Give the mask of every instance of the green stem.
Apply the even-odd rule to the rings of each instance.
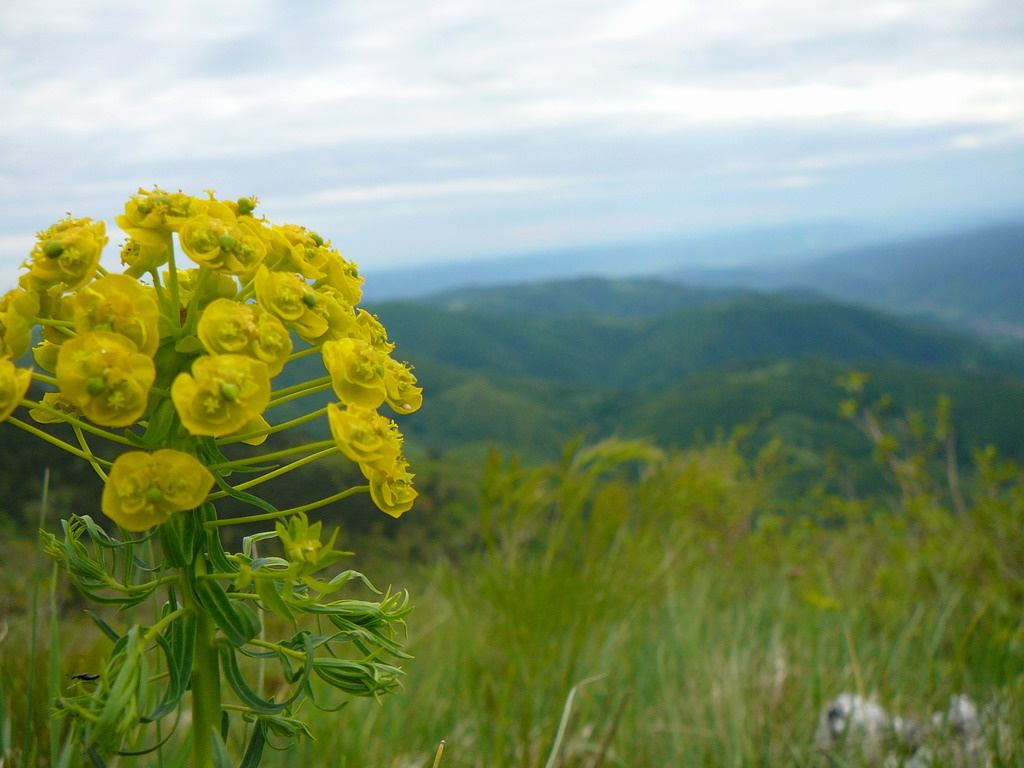
[[[324,391],[331,388],[332,384],[328,382],[314,387],[272,400],[269,403],[267,407],[268,409],[291,401],[309,395]]]
[[[201,266],[197,277],[195,283],[193,294],[195,300],[191,301],[188,307],[185,320],[182,331],[182,335],[185,336],[195,333],[199,318],[199,300],[202,296],[213,272],[209,267]]]
[[[294,352],[287,358],[287,362],[307,356],[316,352],[321,351],[321,348],[316,346],[309,346],[307,348]]]
[[[32,371],[32,379],[39,382],[57,386],[57,382],[56,378],[36,371]]]
[[[169,613],[148,628],[145,634],[145,641],[148,643],[168,625],[178,618],[178,617],[187,613],[187,609],[183,607],[175,610]]]
[[[326,456],[338,452],[337,447],[331,447],[321,451],[310,455],[270,472],[255,479],[245,482],[233,487],[235,491],[243,491],[254,486],[258,485]],[[206,500],[209,501],[214,501],[230,494],[224,491],[219,491],[209,495]]]
[[[318,501],[285,510],[282,514],[292,515],[316,509],[347,498],[358,493],[369,493],[370,489],[369,485],[353,487]]]
[[[64,450],[73,455],[91,462],[95,461],[100,465],[108,467],[112,466],[112,462],[96,457],[77,448],[63,441],[16,418],[10,417],[7,422],[31,434]]]
[[[128,446],[137,447],[137,444],[126,438],[107,431],[83,421],[69,414],[40,402],[23,399],[19,404],[29,410],[39,410],[56,417],[76,428],[113,442]]]
[[[283,653],[301,661],[306,661],[307,657],[305,652],[295,650],[284,646],[278,643],[270,642],[258,639],[252,639],[247,644]]]
[[[78,425],[73,425],[74,432],[83,451],[93,455],[82,430]],[[107,476],[95,459],[88,461],[103,482],[107,483]]]
[[[358,493],[368,493],[370,489],[368,485],[353,487],[316,502],[277,512],[225,519],[214,520],[204,523],[204,527],[208,529],[226,526],[244,524],[269,520],[279,519],[302,512],[321,507],[334,502],[342,500]]]
[[[277,390],[271,393],[272,400],[298,392],[302,392],[308,389],[317,388],[326,383],[330,383],[330,376],[323,376],[312,380],[306,381]]]
[[[170,299],[165,290],[160,278],[159,269],[152,269],[150,273],[153,283],[154,290],[156,291],[158,302],[161,306],[161,310],[166,317],[170,320],[171,314],[171,308]]]
[[[192,765],[196,768],[214,768],[212,740],[214,730],[220,727],[221,713],[220,672],[215,638],[216,625],[210,615],[202,608],[191,594],[185,583],[183,592],[190,595],[191,609],[195,612],[197,620],[191,679],[192,687],[192,704],[193,758]],[[197,561],[198,568],[203,568],[201,556]]]
[[[272,453],[233,460],[207,466],[210,471],[226,470],[249,465],[275,461],[281,458],[285,458],[298,454],[322,450],[335,444],[333,440],[325,440],[297,446]]]
[[[313,420],[326,413],[326,407],[277,425],[272,427],[239,435],[235,435],[225,438],[218,439],[216,443],[218,446],[231,444],[248,440],[255,438],[277,433]]]
[[[255,278],[241,287],[234,299],[242,304],[246,302],[255,295]]]
[[[169,318],[174,328],[181,329],[180,302],[180,295],[179,284],[175,260],[173,238],[170,232],[167,232],[168,250],[169,255],[168,260],[168,286],[171,303],[171,317]]]

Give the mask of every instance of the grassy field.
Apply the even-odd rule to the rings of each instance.
[[[378,700],[355,700],[329,716],[309,708],[299,712],[317,738],[281,741],[263,757],[266,767],[317,766],[396,768],[431,766],[444,739],[443,768],[654,766],[851,766],[867,764],[856,743],[825,749],[814,738],[821,711],[841,691],[875,696],[889,712],[925,724],[957,694],[968,694],[981,711],[980,750],[990,766],[1024,766],[1024,483],[1020,468],[985,455],[953,494],[941,462],[894,477],[891,496],[869,500],[820,494],[781,500],[774,491],[787,471],[777,445],[745,459],[733,440],[666,456],[644,443],[614,441],[568,448],[562,461],[531,469],[492,455],[459,548],[444,548],[444,525],[435,530],[441,555],[428,561],[397,559],[376,545],[354,564],[381,584],[410,590],[415,608],[409,619],[405,689]],[[86,606],[28,543],[10,535],[3,564],[0,764],[49,766],[65,737],[48,715],[49,691],[80,685],[69,676],[90,671],[108,643],[81,613]],[[919,731],[938,765],[984,765],[958,761],[959,737],[937,725]],[[182,727],[161,752],[109,765],[187,766]],[[56,608],[59,667],[51,667],[49,605]],[[891,739],[880,750],[909,760],[915,745]],[[228,744],[239,756],[243,747],[241,723],[236,717]],[[35,569],[40,578],[38,596],[23,575]],[[32,642],[33,600],[39,609],[36,642]],[[281,682],[268,675],[262,685],[268,694]]]

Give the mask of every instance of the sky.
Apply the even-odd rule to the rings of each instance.
[[[0,6],[0,288],[11,283],[37,232],[69,213],[106,220],[111,231],[110,262],[122,237],[112,221],[139,186],[257,198],[268,219],[313,227],[366,271],[543,250],[808,222],[830,222],[868,228],[906,222],[979,221],[1024,213],[1024,4],[1017,0],[525,0],[346,1],[318,0],[178,0],[168,3],[110,0],[49,0]]]

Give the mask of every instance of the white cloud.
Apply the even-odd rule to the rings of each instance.
[[[500,195],[529,193],[577,184],[581,181],[567,178],[493,178],[460,179],[431,183],[409,183],[326,189],[311,194],[294,197],[278,203],[278,208],[290,208],[348,203],[362,203],[420,198],[429,198],[472,195]]]
[[[893,157],[948,151],[962,158],[996,146],[1019,153],[1024,130],[1024,4],[995,0],[635,0],[521,0],[463,0],[287,3],[282,0],[182,0],[171,5],[122,0],[49,0],[44,4],[6,3],[0,6],[0,175],[0,234],[19,230],[47,209],[50,221],[91,195],[105,205],[144,184],[240,187],[287,205],[335,206],[379,219],[431,201],[454,217],[486,200],[592,201],[595,205],[564,211],[566,222],[607,215],[598,205],[629,189],[639,227],[646,207],[675,191],[673,173],[698,178],[704,166],[745,163],[747,179],[799,179],[821,166],[888,163]],[[546,215],[539,202],[534,210],[518,209],[518,217]],[[451,238],[470,230],[453,225]]]

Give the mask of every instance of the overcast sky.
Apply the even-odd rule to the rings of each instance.
[[[7,1],[0,6],[0,281],[7,284],[38,231],[69,212],[108,220],[114,256],[121,237],[111,221],[138,186],[259,196],[267,217],[314,227],[366,270],[570,245],[668,237],[689,232],[810,221],[835,221],[867,226],[902,219],[981,219],[1024,211],[1024,4],[1018,0],[616,0],[241,1],[46,0],[32,3]]]

